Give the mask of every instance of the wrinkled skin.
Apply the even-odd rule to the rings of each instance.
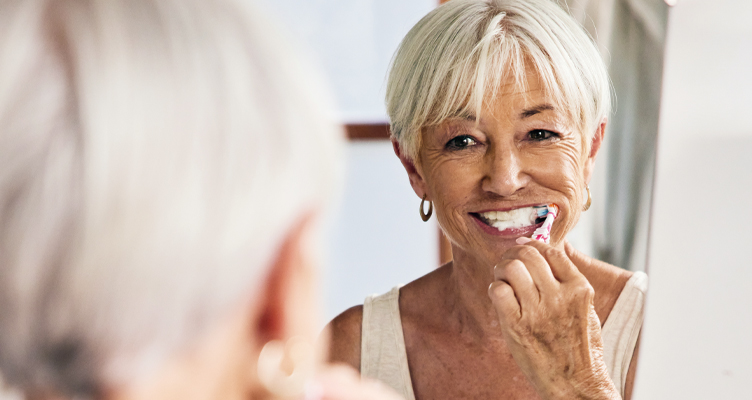
[[[491,104],[478,123],[470,119],[453,119],[435,127],[427,128],[418,162],[414,164],[418,177],[414,177],[413,185],[420,196],[427,193],[427,199],[434,201],[435,213],[443,230],[451,239],[457,251],[473,253],[473,258],[487,265],[493,265],[500,261],[503,252],[515,245],[515,237],[500,238],[489,235],[477,228],[476,222],[468,213],[500,208],[515,208],[527,205],[556,203],[561,211],[552,231],[552,243],[558,244],[577,222],[582,209],[584,186],[590,178],[592,163],[586,152],[582,134],[574,130],[559,113],[549,109],[521,120],[518,115],[524,110],[551,103],[535,80],[531,80],[528,93],[519,93],[513,84],[502,87],[501,100]],[[535,140],[543,134],[548,135],[546,139]],[[456,141],[453,147],[447,148],[452,140]]]
[[[603,346],[600,333],[600,321],[593,306],[594,290],[564,251],[530,239],[517,241],[529,245],[513,247],[505,253],[501,262],[494,269],[495,282],[490,285],[489,294],[497,311],[505,340],[520,368],[544,398],[620,398],[609,377],[603,358]],[[564,344],[572,347],[561,348]]]
[[[413,390],[418,400],[467,399],[619,399],[604,365],[601,328],[631,273],[580,254],[563,239],[578,221],[584,203],[585,185],[589,182],[595,158],[603,139],[605,120],[601,122],[589,143],[543,91],[535,71],[529,70],[524,92],[511,82],[500,87],[497,97],[486,101],[479,117],[454,118],[424,129],[417,159],[405,157],[396,142],[394,148],[407,172],[416,195],[434,202],[434,214],[452,245],[453,261],[399,289],[399,308]],[[560,213],[553,226],[550,244],[522,242],[534,229],[498,232],[476,219],[479,212],[507,210],[550,203],[558,204]],[[361,354],[362,305],[347,310],[332,321],[332,359],[360,368]],[[633,356],[625,387],[628,399],[636,365]]]
[[[603,362],[600,322],[595,310],[593,288],[565,253],[563,239],[578,221],[584,201],[583,190],[591,176],[594,159],[603,137],[604,122],[600,127],[591,146],[547,97],[534,72],[529,70],[527,89],[524,93],[512,82],[502,87],[501,94],[484,109],[480,118],[456,118],[426,129],[417,163],[404,160],[417,194],[433,201],[438,222],[453,244],[454,267],[475,270],[493,265],[493,280],[489,292],[506,346],[517,364],[541,398],[619,398]],[[502,210],[549,203],[556,203],[561,210],[552,230],[551,246],[536,242],[518,245],[518,235],[495,235],[481,229],[474,213],[491,210]]]

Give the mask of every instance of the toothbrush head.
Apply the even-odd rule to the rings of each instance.
[[[547,215],[549,211],[548,206],[535,206],[534,208],[537,214],[537,218],[543,218]]]

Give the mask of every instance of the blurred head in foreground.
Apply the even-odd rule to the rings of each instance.
[[[312,343],[316,328],[314,280],[316,217],[337,186],[341,137],[307,71],[296,62],[270,25],[246,6],[247,1],[147,0],[34,0],[0,2],[0,329],[0,368],[6,382],[32,398],[263,398],[275,374],[257,371],[262,347],[268,357],[306,352],[282,350],[265,343]]]

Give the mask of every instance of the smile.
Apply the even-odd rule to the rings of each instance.
[[[491,211],[479,213],[470,213],[472,215],[485,224],[496,229],[500,232],[505,231],[510,229],[514,230],[541,224],[545,219],[547,212],[546,206],[531,206],[505,211]]]

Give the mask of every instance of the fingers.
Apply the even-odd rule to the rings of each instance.
[[[502,261],[494,267],[494,278],[496,282],[503,282],[507,284],[513,292],[520,304],[530,302],[537,304],[540,299],[540,293],[525,263],[518,259],[508,259]]]
[[[553,297],[562,289],[561,285],[567,282],[569,290],[574,288],[581,280],[584,286],[590,287],[586,280],[569,258],[568,254],[564,251],[536,241],[530,241],[523,245],[512,247],[502,256],[502,261],[494,267],[494,281],[489,288],[489,295],[501,319],[518,319],[522,316],[536,309],[547,294]]]
[[[558,283],[546,259],[542,256],[540,251],[532,246],[523,245],[510,248],[502,257],[503,260],[512,260],[516,259],[521,261],[526,268],[539,291],[544,291],[551,290],[557,287]]]
[[[551,246],[535,240],[526,243],[523,247],[530,247],[536,249],[538,253],[545,261],[547,263],[548,269],[555,279],[559,282],[567,282],[582,277],[579,271],[566,252]]]
[[[488,293],[501,321],[518,320],[521,316],[521,305],[515,294],[515,292],[507,282],[501,281],[495,281],[489,286]]]

